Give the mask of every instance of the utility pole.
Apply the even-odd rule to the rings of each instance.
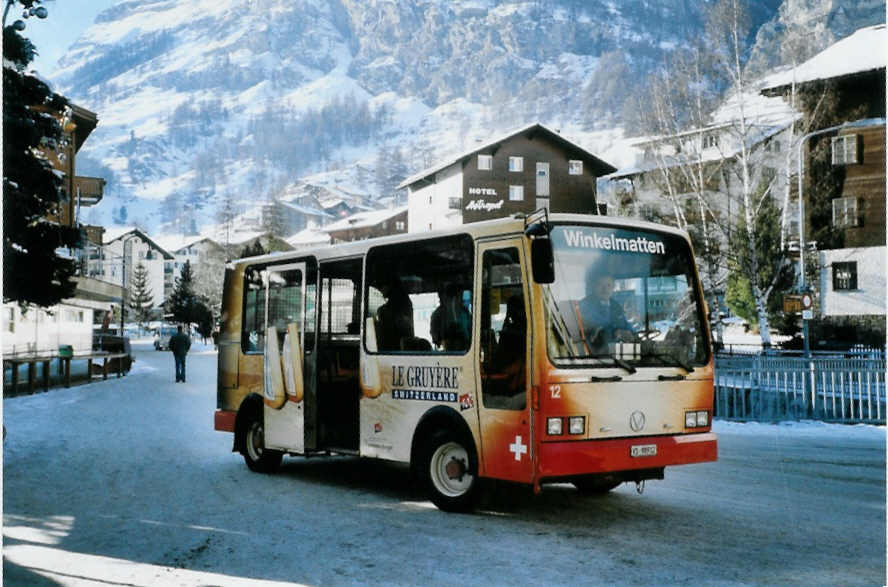
[[[122,286],[123,288],[121,301],[120,332],[120,336],[124,337],[124,326],[127,301],[127,247],[129,247],[130,254],[132,254],[132,247],[130,241],[136,235],[131,235],[124,238],[123,243],[122,266]]]

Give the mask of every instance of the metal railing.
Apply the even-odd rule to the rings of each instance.
[[[816,353],[807,358],[794,353],[772,352],[755,355],[717,354],[715,380],[715,416],[724,419],[766,421],[812,419],[832,422],[886,424],[886,366],[884,353],[868,349],[868,352]]]

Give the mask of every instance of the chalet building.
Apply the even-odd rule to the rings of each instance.
[[[556,212],[597,213],[596,186],[598,177],[613,172],[615,168],[553,131],[537,123],[488,142],[408,178],[397,187],[408,191],[407,224],[411,232],[423,232],[448,226],[509,216],[516,213],[529,213],[542,207]]]
[[[177,276],[181,273],[181,269],[187,261],[194,267],[198,264],[203,263],[210,263],[214,265],[224,265],[229,259],[229,254],[225,247],[208,237],[203,237],[172,251],[175,259],[174,263],[175,275]]]
[[[281,200],[275,200],[262,208],[262,214],[261,227],[274,227],[281,237],[293,234],[307,228],[314,228],[319,227],[335,218],[318,207],[314,207]]]
[[[357,207],[351,204],[344,199],[338,198],[333,198],[322,203],[323,210],[334,220],[332,221],[340,220],[360,211]]]
[[[711,230],[709,235],[723,247],[727,246],[731,228],[742,208],[742,183],[736,171],[738,159],[744,145],[753,171],[752,182],[754,186],[771,185],[770,195],[776,206],[781,208],[787,188],[786,153],[791,147],[791,123],[799,116],[780,99],[749,94],[743,96],[746,131],[742,137],[738,130],[738,95],[728,100],[713,113],[711,124],[674,134],[643,139],[633,145],[638,151],[637,162],[606,177],[601,190],[606,193],[600,198],[614,214],[640,218],[672,225],[701,226],[700,196],[706,202],[707,218],[710,228],[719,225],[727,230]],[[723,263],[701,266],[710,306],[726,316],[731,314],[725,300],[728,268]],[[692,175],[698,183],[702,177],[702,187],[689,180]],[[719,341],[722,333],[719,327],[714,334]]]
[[[62,126],[64,137],[59,150],[47,150],[43,153],[62,179],[56,210],[47,219],[61,225],[80,228],[84,235],[86,247],[69,252],[80,264],[79,273],[72,278],[76,284],[74,296],[50,308],[21,307],[17,304],[3,304],[3,357],[26,354],[53,355],[57,353],[60,345],[70,345],[76,353],[91,351],[94,312],[108,312],[122,297],[122,288],[90,276],[88,271],[88,243],[101,244],[104,229],[99,226],[87,226],[80,222],[82,208],[98,204],[103,199],[105,182],[103,178],[76,176],[76,154],[98,124],[97,114],[72,103],[66,111],[52,113]]]
[[[638,217],[677,225],[676,215],[680,212],[690,224],[700,219],[696,187],[687,178],[688,174],[703,170],[703,195],[716,219],[735,217],[739,209],[739,181],[733,168],[744,144],[755,176],[750,179],[757,184],[764,179],[770,183],[772,198],[781,197],[787,186],[786,177],[782,171],[786,164],[786,152],[791,146],[791,123],[799,116],[779,98],[767,98],[754,95],[743,96],[747,132],[741,137],[737,127],[737,97],[727,101],[713,115],[711,124],[674,134],[642,139],[633,145],[639,153],[635,163],[607,176],[608,197],[601,197],[616,214]]]
[[[389,235],[408,233],[408,208],[403,206],[396,208],[370,211],[358,213],[324,227],[323,231],[329,234],[331,244],[361,240]]]
[[[794,73],[798,91],[821,91],[828,88],[836,93],[839,118],[812,130],[812,135],[802,144],[804,161],[803,193],[806,215],[804,220],[806,239],[816,249],[812,257],[818,261],[813,281],[815,305],[811,328],[812,348],[817,348],[816,343],[866,343],[884,347],[886,327],[886,65],[888,61],[888,33],[884,24],[858,30],[800,65]],[[819,182],[818,172],[840,177],[830,202],[831,216],[828,220],[839,236],[830,243],[811,243],[812,219],[812,204],[806,188]],[[791,90],[791,72],[774,78],[762,92],[768,95],[788,95]],[[812,164],[813,147],[828,140],[829,164],[826,168]]]
[[[210,238],[204,237],[189,243],[172,251],[174,258],[172,277],[165,275],[168,282],[164,284],[166,292],[172,292],[175,286],[175,278],[179,277],[186,263],[189,263],[195,276],[202,271],[216,272],[221,280],[221,274],[224,274],[225,264],[232,258],[228,250],[222,245]]]
[[[153,297],[153,308],[161,307],[172,291],[175,274],[175,257],[139,229],[130,229],[114,237],[92,252],[89,264],[89,274],[94,277],[121,286],[129,293],[136,266],[141,263],[148,271],[148,285]]]
[[[97,204],[102,198],[106,181],[102,178],[76,176],[76,154],[97,125],[98,119],[96,114],[82,107],[72,104],[66,111],[55,115],[63,129],[64,139],[59,150],[48,150],[44,153],[52,166],[62,174],[62,185],[59,195],[59,203],[56,214],[50,217],[61,225],[75,227],[79,225],[80,208]]]

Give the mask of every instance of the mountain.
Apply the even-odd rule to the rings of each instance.
[[[676,0],[666,3],[649,0],[194,0],[123,0],[100,15],[62,59],[53,80],[74,102],[98,113],[100,123],[78,156],[78,174],[106,177],[106,198],[86,220],[98,223],[136,223],[152,230],[194,232],[217,223],[220,203],[227,200],[240,212],[312,185],[371,205],[408,175],[502,131],[538,120],[612,163],[621,165],[620,131],[648,74],[676,49],[702,35],[704,3]],[[748,39],[753,51],[766,56],[780,40],[787,12],[778,0],[751,0],[748,6],[757,37]],[[828,9],[827,14],[843,12],[848,23],[858,18],[857,8]]]
[[[861,28],[886,22],[886,4],[884,0],[857,0],[853,2],[846,0],[784,0],[775,15],[758,29],[750,54],[749,65],[754,71],[765,71],[783,65],[791,63],[794,51],[797,62],[804,61],[825,48]]]

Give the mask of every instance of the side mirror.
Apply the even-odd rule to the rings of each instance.
[[[539,237],[531,239],[531,257],[532,275],[535,282],[542,284],[549,284],[553,283],[555,279],[554,268],[554,255],[551,240],[547,237]]]

